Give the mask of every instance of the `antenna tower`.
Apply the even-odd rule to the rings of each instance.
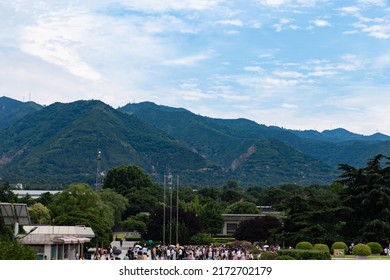
[[[96,180],[96,189],[99,190],[101,189],[102,185],[102,172],[101,168],[102,154],[101,150],[98,150],[97,157],[97,163]]]

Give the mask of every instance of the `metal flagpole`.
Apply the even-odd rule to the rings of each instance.
[[[169,244],[172,244],[172,193],[173,195],[172,188],[172,176],[170,173],[168,176],[168,183],[170,190],[170,229]]]
[[[164,194],[163,201],[164,199],[163,208],[163,244],[165,247],[166,226],[166,175],[164,175]]]
[[[177,206],[176,213],[176,244],[180,243],[178,242],[179,238],[178,240],[179,234],[179,176],[177,174],[177,189],[176,208]]]

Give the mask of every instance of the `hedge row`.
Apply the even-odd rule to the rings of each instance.
[[[287,256],[293,258],[297,260],[330,260],[332,259],[331,255],[327,252],[322,250],[308,250],[296,249],[294,250],[279,250],[277,254],[279,256]]]
[[[214,243],[224,244],[228,243],[236,241],[235,240],[235,238],[233,237],[214,237],[213,240]]]

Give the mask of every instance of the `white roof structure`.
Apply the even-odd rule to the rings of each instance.
[[[44,193],[48,193],[47,192],[53,195],[59,193],[63,191],[57,190],[12,190],[12,192],[16,194],[19,197],[24,197],[28,194],[34,199],[38,198],[39,197]]]
[[[24,226],[24,231],[30,234],[21,237],[21,242],[25,244],[75,244],[89,242],[95,235],[92,228],[83,226],[58,226],[42,225],[37,226]],[[35,231],[33,229],[36,227]],[[29,233],[32,229],[33,231]]]

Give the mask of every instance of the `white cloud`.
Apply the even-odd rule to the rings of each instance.
[[[344,7],[340,8],[341,11],[347,13],[354,14],[358,14],[356,13],[360,12],[361,9],[359,7],[355,6],[346,6],[348,7]]]
[[[223,32],[227,35],[235,35],[239,33],[237,30],[227,30]]]
[[[308,76],[318,77],[331,76],[335,75],[338,73],[335,71],[326,71],[316,70],[318,71],[314,71],[308,74]]]
[[[262,5],[269,6],[278,6],[286,4],[290,2],[290,0],[261,0],[259,1]]]
[[[370,36],[380,39],[389,39],[390,37],[390,23],[386,23],[382,25],[377,24],[375,25],[369,25],[363,24],[359,23],[361,24],[356,24],[355,27],[360,28],[362,32],[366,33]]]
[[[274,29],[275,27],[276,32],[280,32],[284,29],[286,29],[285,27],[289,22],[290,24],[291,20],[286,18],[281,18],[278,23],[273,25]]]
[[[267,87],[270,88],[278,87],[287,88],[297,86],[299,83],[299,81],[292,79],[280,79],[269,77],[267,77],[263,79],[264,85],[267,89]]]
[[[312,6],[316,4],[316,0],[258,0],[258,1],[261,5],[273,7],[277,7],[289,5],[300,6]]]
[[[60,13],[52,13],[42,18],[34,25],[25,28],[22,33],[21,42],[21,50],[31,55],[37,56],[46,61],[64,67],[73,75],[92,80],[99,80],[102,76],[79,56],[76,50],[85,34],[84,31],[94,25],[92,18],[82,13],[69,16],[68,14]]]
[[[318,19],[311,22],[313,23],[313,24],[318,27],[322,27],[331,26],[331,25],[328,21],[320,19]]]
[[[287,103],[283,103],[281,106],[282,108],[287,109],[293,109],[298,108],[298,105],[294,104]]]
[[[384,0],[358,0],[358,3],[363,4],[369,5],[386,6],[386,1]]]
[[[278,71],[273,71],[273,74],[279,77],[288,78],[304,78],[302,77],[306,76],[301,73],[294,71],[284,71],[276,70]]]
[[[351,30],[349,31],[344,31],[343,34],[348,35],[356,34],[360,31],[356,30]]]
[[[373,67],[376,69],[382,70],[385,69],[390,68],[390,53],[385,53],[387,54],[383,54],[375,58],[374,57],[373,63]]]
[[[166,12],[170,11],[191,10],[198,10],[200,11],[209,9],[214,8],[225,0],[163,0],[165,1],[157,0],[130,0],[132,1],[127,1],[122,4],[129,9],[146,12],[146,13],[151,12]]]
[[[262,27],[262,23],[258,21],[254,20],[256,21],[251,22],[251,27],[257,29],[261,28]]]
[[[163,61],[164,66],[165,65],[174,66],[192,66],[202,61],[210,59],[211,55],[208,53],[201,53],[199,54],[188,56],[172,59]]]
[[[224,25],[228,25],[233,26],[240,27],[244,25],[242,21],[238,19],[233,19],[235,20],[221,20],[216,22],[219,24]]]
[[[252,72],[259,73],[263,72],[264,70],[262,67],[258,66],[248,66],[244,67],[244,70],[248,72]]]

